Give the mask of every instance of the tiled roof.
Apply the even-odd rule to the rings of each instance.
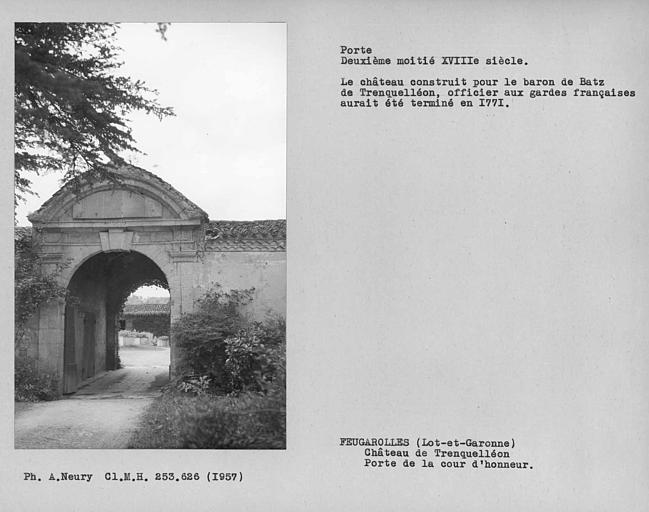
[[[126,304],[123,309],[123,316],[135,316],[158,315],[164,315],[170,313],[170,307],[169,303],[163,304],[157,304],[146,303],[142,304]]]
[[[206,241],[208,249],[219,251],[286,251],[286,219],[277,220],[237,221],[210,221],[206,231]]]
[[[205,240],[207,249],[215,251],[268,252],[286,252],[286,219],[278,220],[234,221],[210,221],[207,226]],[[27,235],[31,232],[31,227],[16,227],[14,236],[18,237],[21,233]]]

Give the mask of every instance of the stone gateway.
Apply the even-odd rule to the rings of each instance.
[[[232,221],[210,221],[206,213],[170,185],[151,173],[131,165],[115,171],[115,180],[95,181],[85,185],[66,184],[29,217],[33,238],[41,258],[43,273],[53,272],[63,266],[58,278],[75,299],[52,301],[42,306],[27,325],[30,331],[28,353],[38,360],[39,369],[58,375],[61,393],[73,393],[82,382],[99,372],[116,368],[118,344],[119,316],[126,297],[141,286],[155,284],[168,289],[170,296],[170,315],[172,324],[181,314],[193,311],[194,301],[213,285],[218,284],[225,289],[255,289],[250,314],[261,320],[268,313],[286,314],[286,220]],[[170,372],[172,376],[180,356],[171,338]]]

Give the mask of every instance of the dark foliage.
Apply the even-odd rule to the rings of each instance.
[[[224,368],[225,372],[225,383],[227,392],[254,391],[265,391],[277,377],[283,366],[285,358],[285,323],[283,318],[273,318],[263,323],[255,323],[250,327],[242,330],[225,340],[225,350],[226,356]]]
[[[145,316],[137,316],[132,318],[133,330],[141,332],[151,332],[155,337],[165,336],[169,336],[170,324],[170,320],[169,315],[149,315]]]
[[[225,340],[240,331],[245,325],[246,321],[240,309],[252,300],[252,290],[240,290],[224,291],[221,287],[217,286],[206,292],[204,296],[196,302],[195,311],[184,315],[172,325],[172,338],[182,355],[176,370],[185,377],[203,376],[208,377],[213,387],[223,390],[225,383],[223,370],[225,363]]]
[[[191,396],[169,390],[156,400],[145,414],[139,428],[129,444],[130,448],[158,449],[163,448],[230,449],[284,449],[286,440],[285,382],[282,378],[275,381],[265,393],[256,393],[250,392],[226,396],[203,395]]]
[[[181,429],[181,448],[220,449],[278,449],[285,448],[285,395],[283,387],[277,386],[273,388],[277,393],[247,393],[219,400],[197,399],[190,407],[186,408]]]
[[[56,379],[49,374],[39,373],[36,361],[26,355],[24,345],[27,323],[31,317],[41,305],[53,299],[66,297],[66,289],[57,283],[57,273],[42,275],[40,268],[40,261],[33,244],[31,229],[15,229],[15,298],[14,311],[15,315],[14,326],[15,374],[15,399],[21,401],[27,401],[50,400],[56,397],[58,388]]]
[[[249,303],[252,296],[252,290],[237,290],[225,292],[218,286],[211,289],[197,302],[195,312],[183,315],[172,327],[174,341],[183,354],[185,372],[182,378],[157,399],[147,412],[130,444],[131,448],[274,449],[286,448],[285,320],[278,316],[268,318],[265,322],[249,322],[241,312],[241,307]]]
[[[49,170],[62,171],[64,180],[79,180],[79,176],[87,170],[86,177],[111,177],[110,170],[125,163],[120,154],[125,151],[138,151],[125,117],[132,111],[143,111],[161,118],[173,114],[172,108],[160,106],[155,99],[155,91],[150,89],[141,81],[118,75],[120,48],[115,45],[115,36],[119,26],[115,24],[97,23],[15,23],[15,184],[17,201],[29,193],[31,183],[27,173],[38,173]]]
[[[57,273],[42,275],[40,268],[40,260],[33,246],[32,234],[30,229],[16,229],[15,234],[15,302],[14,310],[15,316],[15,341],[17,345],[23,336],[23,331],[28,320],[36,311],[41,304],[56,298],[64,298],[66,294],[66,289],[57,283]]]
[[[58,396],[58,382],[55,376],[50,374],[38,371],[36,363],[33,359],[18,354],[15,361],[15,401],[29,402],[55,400]]]

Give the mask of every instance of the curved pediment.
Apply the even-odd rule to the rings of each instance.
[[[109,189],[92,193],[78,200],[64,212],[65,220],[80,219],[159,218],[179,218],[177,214],[166,207],[159,201],[142,193],[124,189]]]
[[[112,223],[122,221],[136,221],[151,222],[169,220],[207,220],[207,214],[170,185],[153,174],[133,166],[126,166],[111,173],[111,178],[98,181],[91,181],[87,179],[85,184],[80,186],[69,183],[65,185],[47,201],[43,205],[38,211],[29,215],[29,219],[33,224],[45,225],[63,223],[80,223],[99,222]]]

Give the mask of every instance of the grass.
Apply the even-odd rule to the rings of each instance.
[[[208,395],[194,396],[171,389],[166,390],[147,410],[129,444],[129,448],[156,449],[164,448],[191,449],[285,449],[285,393],[283,389],[270,389],[268,394],[254,393],[222,396]]]

